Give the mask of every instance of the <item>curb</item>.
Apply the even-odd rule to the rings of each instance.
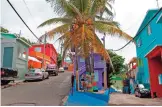
[[[66,102],[67,102],[68,96],[66,96],[62,99],[61,106],[65,106]]]
[[[3,89],[13,86],[20,85],[20,83],[23,83],[23,80],[19,81],[12,82],[8,84],[3,86],[1,84],[1,89]]]

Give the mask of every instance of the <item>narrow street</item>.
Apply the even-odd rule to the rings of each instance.
[[[63,73],[59,73],[59,75],[57,76],[53,76],[48,79],[47,79],[43,81],[32,82],[22,83],[19,85],[14,86],[3,89],[1,89],[1,105],[14,105],[12,106],[20,105],[24,105],[28,106],[30,105],[35,106],[33,105],[42,106],[57,106],[61,105],[63,97],[64,98],[69,93],[70,89],[70,81],[71,73],[67,72]]]
[[[110,106],[162,106],[162,98],[154,98],[156,99],[148,98],[140,98],[136,97],[133,95],[118,93],[114,93],[110,95],[109,107]]]

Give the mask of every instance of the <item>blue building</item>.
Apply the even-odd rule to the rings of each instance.
[[[162,90],[161,80],[162,79],[160,75],[162,74],[162,34],[162,8],[155,10],[149,10],[146,15],[136,35],[134,39],[136,44],[136,49],[138,61],[138,69],[136,81],[138,83],[146,84],[150,84],[151,92],[152,96],[162,97],[162,91],[161,92],[157,90]]]

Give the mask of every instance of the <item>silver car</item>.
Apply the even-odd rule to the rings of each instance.
[[[42,69],[30,69],[28,73],[25,74],[25,79],[26,81],[33,80],[42,80],[50,78],[49,77],[49,76],[48,72],[44,72],[46,71]]]
[[[64,72],[65,71],[63,67],[60,67],[59,70],[59,72]]]

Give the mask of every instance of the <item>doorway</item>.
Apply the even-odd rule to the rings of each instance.
[[[13,54],[13,47],[4,47],[3,60],[3,67],[12,68]]]

